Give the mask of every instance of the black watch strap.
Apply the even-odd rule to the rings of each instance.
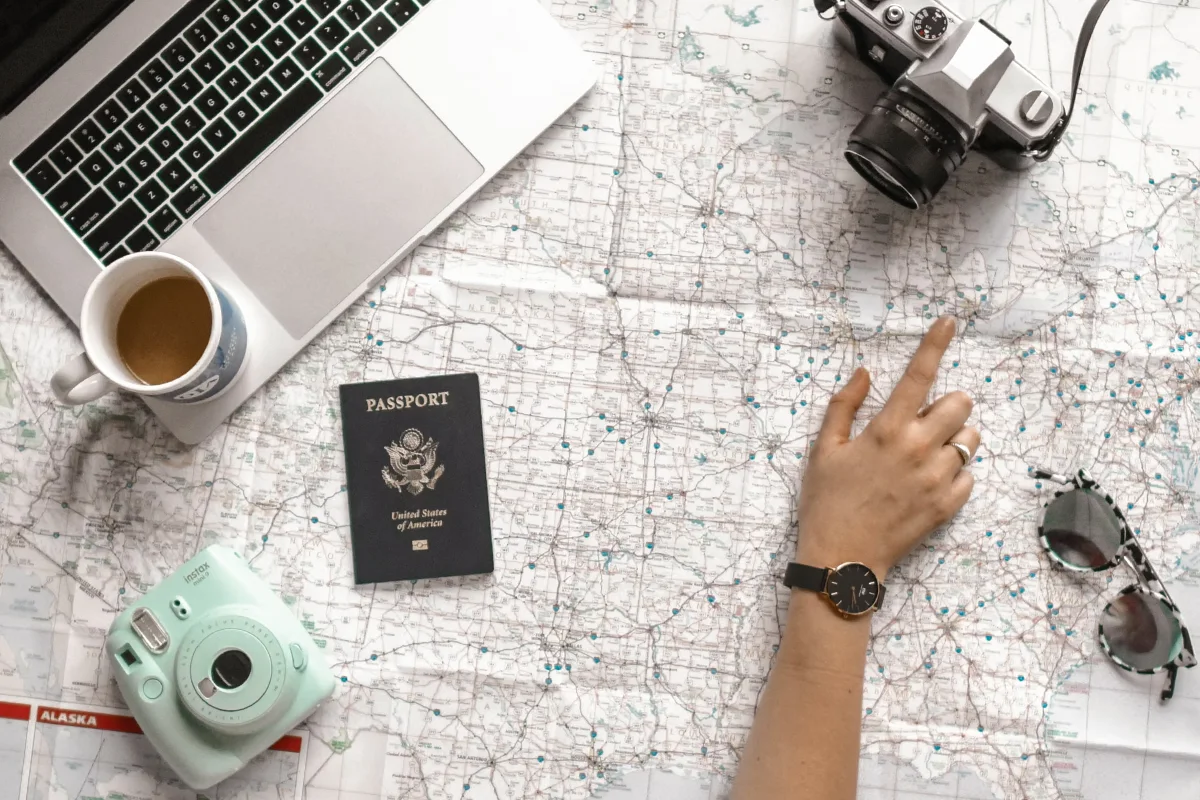
[[[820,568],[793,562],[788,565],[785,572],[783,582],[788,588],[806,590],[820,593],[824,591],[829,570],[828,568]]]

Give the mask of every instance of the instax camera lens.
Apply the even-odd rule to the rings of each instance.
[[[252,671],[252,663],[248,655],[239,649],[231,649],[223,652],[215,659],[212,669],[212,680],[217,687],[227,690],[234,690],[246,683]]]

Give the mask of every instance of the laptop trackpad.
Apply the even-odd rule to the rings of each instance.
[[[197,220],[196,228],[294,338],[302,338],[484,172],[480,164],[385,61],[378,58]]]

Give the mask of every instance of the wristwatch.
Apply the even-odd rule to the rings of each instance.
[[[782,582],[789,588],[806,590],[823,594],[840,614],[846,617],[860,616],[881,608],[885,595],[885,588],[871,569],[864,564],[857,562],[844,563],[835,568],[821,568],[793,562],[788,565]]]

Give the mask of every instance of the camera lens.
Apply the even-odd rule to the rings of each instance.
[[[845,153],[847,160],[862,177],[894,201],[912,209],[918,209],[929,202],[945,184],[951,174],[962,162],[968,147],[968,141],[945,116],[924,100],[894,86],[879,97],[870,113],[864,117],[851,134]]]
[[[227,690],[233,690],[243,685],[249,679],[252,669],[252,662],[246,653],[237,649],[231,649],[221,652],[214,661],[212,668],[212,680],[217,687]]]

